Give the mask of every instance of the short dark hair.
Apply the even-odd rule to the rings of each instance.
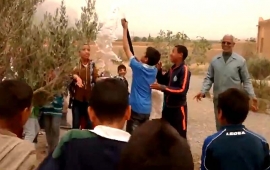
[[[218,110],[219,108],[222,112],[223,117],[226,119],[227,123],[232,124],[240,124],[244,122],[248,114],[249,110],[249,97],[244,91],[234,88],[230,88],[218,95]]]
[[[122,64],[120,64],[117,69],[118,72],[123,69],[126,70],[126,66]]]
[[[123,82],[117,79],[113,78],[105,78],[107,79],[100,80],[95,84],[91,92],[91,96],[90,99],[89,104],[95,112],[96,116],[101,120],[104,121],[108,121],[113,122],[111,121],[122,119],[125,114],[126,110],[129,105],[129,96],[127,88]]]
[[[4,81],[0,83],[0,119],[9,119],[19,114],[26,108],[30,108],[31,106],[33,94],[33,90],[32,89],[28,84],[23,81],[17,80],[4,80]]]
[[[154,66],[160,61],[161,55],[159,51],[152,47],[147,47],[145,57],[149,59],[148,60],[147,64],[151,66]]]
[[[177,48],[177,52],[180,53],[184,54],[183,55],[183,60],[185,60],[187,58],[188,54],[188,50],[186,46],[182,45],[176,45],[175,47]]]
[[[176,130],[170,125],[165,121],[161,119],[157,119],[148,121],[140,126],[136,128],[127,144],[123,149],[120,159],[119,166],[119,170],[154,170],[158,169],[175,170],[194,170],[194,165],[192,156],[191,151],[186,139],[180,136]]]

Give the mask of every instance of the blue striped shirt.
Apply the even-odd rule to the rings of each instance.
[[[63,104],[64,101],[63,96],[55,96],[52,102],[42,107],[40,110],[43,114],[47,115],[62,116]]]

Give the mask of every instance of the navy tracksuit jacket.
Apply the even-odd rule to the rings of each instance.
[[[221,130],[214,134],[206,138],[203,145],[201,161],[201,170],[270,170],[270,163],[269,146],[267,142],[264,138],[257,134],[253,132],[246,129],[244,125],[231,125],[227,126],[223,126]]]
[[[177,66],[173,65],[169,71],[164,75],[163,75],[161,70],[159,70],[156,78],[158,83],[166,86],[166,87],[163,92],[164,92],[164,105],[162,113],[162,118],[170,123],[178,132],[182,137],[186,138],[187,128],[187,104],[186,97],[189,87],[191,73],[190,72],[184,62],[179,66]]]

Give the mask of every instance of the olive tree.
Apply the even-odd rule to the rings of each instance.
[[[154,47],[161,53],[161,60],[163,63],[165,69],[169,69],[170,68],[172,64],[171,63],[168,59],[170,54],[172,50],[175,45],[186,45],[190,40],[188,36],[184,33],[182,32],[178,32],[175,34],[173,34],[173,32],[169,30],[165,31],[161,30],[160,31],[157,37],[155,39],[154,37],[153,43]]]
[[[192,52],[191,59],[193,60],[198,64],[196,65],[205,64],[206,58],[207,57],[206,54],[208,50],[211,50],[212,45],[208,40],[203,37],[199,36],[197,36],[197,40],[193,41],[193,43],[191,47],[192,47],[192,51],[191,54]]]
[[[2,0],[0,3],[0,24],[0,80],[9,79],[18,79],[26,81],[34,90],[34,105],[41,105],[50,100],[50,98],[56,94],[63,93],[66,87],[67,82],[70,78],[69,75],[73,69],[76,62],[78,49],[82,43],[88,43],[95,38],[97,30],[97,16],[95,10],[95,0],[88,0],[85,7],[82,7],[82,11],[81,18],[76,21],[76,27],[69,27],[69,19],[66,13],[66,7],[63,0],[54,13],[46,13],[38,24],[33,22],[34,16],[38,6],[42,4],[45,0],[13,0],[15,1]]]

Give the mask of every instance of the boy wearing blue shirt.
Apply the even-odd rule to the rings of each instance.
[[[222,126],[220,130],[216,133],[212,135],[207,137],[204,142],[202,150],[201,164],[201,170],[270,170],[270,164],[269,145],[265,139],[259,135],[249,130],[242,124],[245,120],[248,114],[249,110],[249,98],[245,92],[235,88],[231,88],[218,95],[218,121]]]
[[[143,123],[149,119],[151,111],[152,103],[151,92],[150,85],[155,82],[156,78],[157,72],[155,65],[159,62],[161,54],[155,48],[151,47],[147,48],[144,56],[140,59],[134,56],[130,50],[127,37],[128,28],[128,24],[125,19],[122,19],[123,33],[123,48],[127,57],[130,59],[130,66],[133,72],[132,77],[132,81],[130,97],[131,113],[131,119],[127,122],[127,126],[126,128],[127,132],[131,133],[135,128]]]

